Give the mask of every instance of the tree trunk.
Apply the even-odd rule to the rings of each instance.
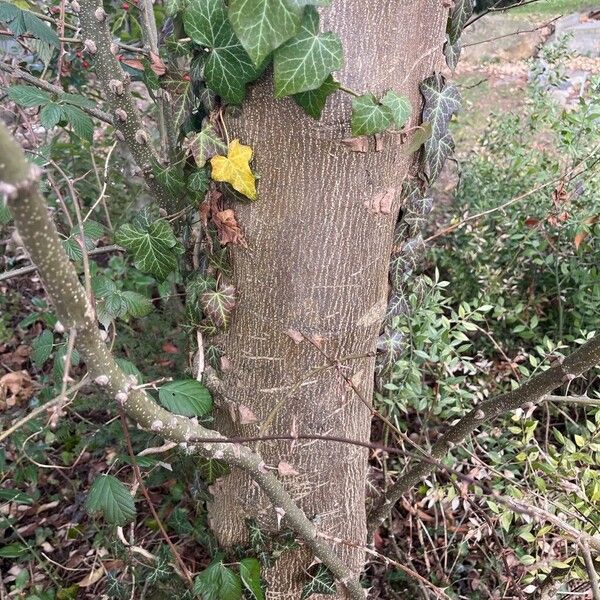
[[[234,251],[233,264],[238,301],[231,328],[218,342],[231,366],[221,377],[233,400],[249,407],[259,420],[256,424],[237,426],[224,411],[217,417],[217,428],[227,434],[251,436],[281,433],[328,434],[366,441],[370,436],[371,412],[352,387],[370,404],[372,394],[375,346],[387,302],[388,290],[387,272],[394,226],[398,215],[401,187],[411,162],[397,134],[383,135],[378,142],[369,138],[369,152],[357,152],[341,141],[350,137],[350,97],[343,93],[332,96],[320,122],[312,121],[291,99],[273,100],[270,80],[254,86],[241,112],[227,119],[230,135],[255,148],[254,168],[260,176],[258,202],[236,206],[237,217],[244,230],[250,248]],[[441,0],[338,0],[322,11],[323,29],[338,32],[344,44],[345,66],[336,79],[358,93],[373,92],[379,97],[391,88],[409,97],[414,108],[410,126],[417,125],[422,105],[418,84],[440,66],[447,12]],[[270,467],[286,461],[299,473],[283,479],[308,516],[317,518],[321,532],[351,542],[339,545],[339,553],[358,574],[363,566],[366,537],[365,494],[368,452],[363,448],[330,442],[262,442],[257,447]],[[245,474],[234,472],[215,483],[210,511],[211,526],[225,547],[247,541],[246,518],[253,517],[266,529],[277,529],[278,515]],[[312,557],[302,549],[286,551],[266,573],[269,599],[299,598]],[[378,197],[392,189],[395,197],[390,214],[374,213],[367,207]],[[293,330],[321,341],[322,353],[309,341],[295,342],[290,334]],[[328,357],[340,362],[341,367],[331,366]]]

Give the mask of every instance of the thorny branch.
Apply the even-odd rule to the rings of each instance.
[[[223,461],[246,472],[260,486],[279,514],[283,514],[288,524],[332,573],[353,600],[361,600],[366,596],[358,578],[340,559],[332,547],[319,538],[317,528],[297,505],[276,476],[268,470],[260,455],[239,444],[228,444],[215,441],[222,437],[219,432],[205,428],[194,419],[172,414],[157,404],[134,379],[120,369],[105,342],[97,325],[95,313],[62,246],[55,226],[48,214],[47,207],[37,187],[41,169],[27,163],[22,150],[11,137],[4,125],[0,125],[0,193],[5,196],[20,235],[43,280],[49,297],[63,326],[77,331],[77,345],[94,382],[105,388],[127,415],[144,428],[152,431],[166,439],[178,443],[187,451]],[[191,440],[201,438],[208,441],[194,445]]]

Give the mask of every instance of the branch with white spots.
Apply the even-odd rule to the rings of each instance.
[[[209,440],[222,438],[220,432],[204,428],[196,420],[172,414],[156,403],[137,383],[135,377],[126,374],[120,369],[105,342],[97,325],[95,313],[78,278],[76,271],[66,255],[39,189],[40,168],[27,163],[22,150],[12,138],[4,125],[0,123],[0,195],[5,197],[24,245],[37,267],[49,297],[56,309],[57,315],[64,328],[76,332],[76,344],[87,367],[89,376],[100,386],[142,427],[160,434],[164,439],[178,443],[188,451],[224,461],[229,465],[246,471],[270,499],[276,511],[330,570],[353,600],[365,599],[365,593],[357,577],[340,559],[332,547],[321,539],[315,526],[296,504],[278,479],[266,466],[260,455],[240,444],[225,443]],[[195,439],[206,440],[201,443],[193,443]]]
[[[479,404],[444,433],[434,445],[427,459],[419,460],[402,475],[389,489],[378,505],[373,509],[369,517],[369,534],[372,535],[379,525],[388,518],[394,505],[403,495],[411,490],[425,477],[429,476],[436,469],[436,462],[444,458],[448,452],[484,423],[525,405],[534,405],[543,402],[548,394],[557,388],[573,380],[600,363],[600,335],[596,335],[566,358],[558,358],[549,369],[535,376],[513,391],[491,398]]]

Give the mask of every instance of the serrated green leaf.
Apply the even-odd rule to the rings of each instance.
[[[309,574],[311,578],[309,582],[303,587],[300,600],[304,600],[315,594],[332,595],[336,593],[335,579],[327,567],[321,563],[320,563],[314,567]]]
[[[190,138],[189,143],[189,147],[197,166],[201,168],[205,166],[207,161],[214,156],[220,154],[225,154],[227,151],[227,145],[214,128],[211,123],[205,120],[201,130]]]
[[[240,577],[220,561],[212,564],[198,575],[194,582],[194,592],[205,600],[240,600],[242,597],[242,583]]]
[[[80,241],[74,236],[70,236],[70,237],[62,241],[62,245],[67,255],[71,260],[76,261],[81,260],[83,255]]]
[[[104,226],[96,221],[92,220],[86,220],[83,225],[83,240],[86,250],[91,250],[96,247],[96,243],[104,234]],[[76,238],[80,246],[82,237],[80,233],[79,225],[75,225],[70,232],[70,237]]]
[[[121,295],[126,306],[127,313],[133,317],[138,318],[144,317],[154,310],[154,306],[151,300],[141,294],[130,291],[123,291]]]
[[[260,564],[258,560],[254,558],[246,558],[240,561],[240,574],[242,582],[255,600],[264,600],[264,593],[261,586]]]
[[[68,93],[64,93],[60,98],[62,102],[76,106],[82,108],[92,108],[96,106],[96,103],[92,100],[83,96],[76,94]]]
[[[303,108],[308,115],[318,120],[320,118],[328,97],[339,89],[340,84],[334,80],[330,74],[322,85],[316,89],[296,94],[292,96],[296,103]]]
[[[227,11],[223,0],[203,0],[191,3],[185,11],[183,20],[186,33],[195,43],[208,49],[208,56],[204,61],[204,77],[207,87],[219,95],[226,101],[232,104],[240,104],[244,98],[246,84],[256,78],[262,72],[254,64],[235,35],[227,16]]]
[[[392,90],[389,90],[384,96],[381,101],[382,105],[390,109],[394,123],[397,128],[402,128],[410,118],[412,110],[412,107],[409,100],[405,97],[398,94]]]
[[[238,38],[255,65],[260,65],[271,52],[295,35],[299,28],[302,20],[302,8],[295,3],[284,0],[230,0],[228,13],[231,24]]]
[[[54,342],[54,336],[49,330],[45,329],[38,337],[36,337],[32,343],[32,350],[31,359],[37,368],[42,368],[44,364],[48,359],[52,353]]]
[[[27,554],[29,550],[28,546],[18,543],[12,543],[4,546],[0,548],[0,558],[19,558]]]
[[[205,291],[200,297],[200,304],[203,311],[218,328],[225,329],[229,325],[231,314],[236,302],[235,293],[235,289],[232,285],[222,284],[217,289]]]
[[[26,108],[46,105],[46,104],[50,102],[50,97],[48,93],[32,86],[22,85],[13,85],[8,88],[7,93],[9,98],[19,105]]]
[[[176,414],[190,417],[197,416],[203,416],[209,413],[212,409],[212,398],[207,388],[197,381],[192,379],[175,381],[162,386],[159,391],[159,399],[162,405],[168,410]]]
[[[117,232],[115,238],[116,243],[124,247],[132,253],[136,268],[144,272],[149,273],[163,280],[172,272],[177,269],[180,250],[177,240],[169,223],[164,220],[158,220],[148,224],[146,229],[128,224],[122,225]]]
[[[60,46],[59,38],[56,32],[45,22],[39,18],[33,13],[27,10],[23,10],[23,18],[26,30],[36,38],[57,48]]]
[[[449,132],[449,124],[452,117],[460,108],[460,96],[455,86],[447,84],[442,74],[436,74],[421,83],[421,92],[425,100],[423,115],[423,121],[431,123],[432,136],[424,143],[424,150],[425,172],[431,182],[433,182],[441,170],[446,157],[453,146],[452,136]]]
[[[354,98],[352,102],[351,129],[354,136],[369,135],[381,132],[389,128],[393,120],[393,116],[389,108],[380,104],[373,94],[368,93],[364,95]]]
[[[275,96],[279,98],[319,88],[331,73],[341,68],[343,63],[343,53],[341,41],[337,35],[331,32],[319,33],[319,15],[315,7],[309,6],[305,9],[304,19],[298,33],[274,52],[274,78]]]
[[[53,128],[58,124],[62,117],[62,107],[58,104],[52,103],[48,103],[41,109],[40,114],[40,122],[43,127],[48,130]]]
[[[88,116],[79,108],[65,103],[62,108],[64,117],[72,126],[75,133],[84,140],[91,143],[93,140],[93,132],[94,128],[92,119]]]
[[[122,482],[113,476],[104,474],[97,477],[93,483],[85,503],[86,510],[91,514],[101,512],[105,520],[110,523],[122,526],[134,519],[136,512],[134,500],[129,492]]]
[[[448,37],[451,45],[455,44],[459,39],[466,24],[472,15],[474,6],[473,0],[455,0],[454,5],[450,12],[447,29]]]

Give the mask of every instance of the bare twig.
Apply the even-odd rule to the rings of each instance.
[[[493,6],[487,9],[476,15],[465,25],[465,29],[483,17],[490,13],[497,12],[505,12],[515,8],[517,8],[538,2],[541,0],[527,0],[525,1],[521,0],[514,4],[504,7],[498,7],[502,2],[502,0],[498,0]]]
[[[593,600],[600,600],[600,583],[598,574],[590,551],[589,544],[583,541],[580,546],[582,552],[592,591]]]
[[[531,29],[521,30],[498,36],[463,45],[462,47],[464,48],[483,44],[518,35],[526,33],[532,33],[538,31],[547,27],[562,17],[559,15],[551,20]]]
[[[600,398],[595,399],[588,396],[569,396],[551,395],[547,395],[544,400],[547,402],[558,402],[567,404],[584,405],[582,406],[596,407],[600,406]]]

